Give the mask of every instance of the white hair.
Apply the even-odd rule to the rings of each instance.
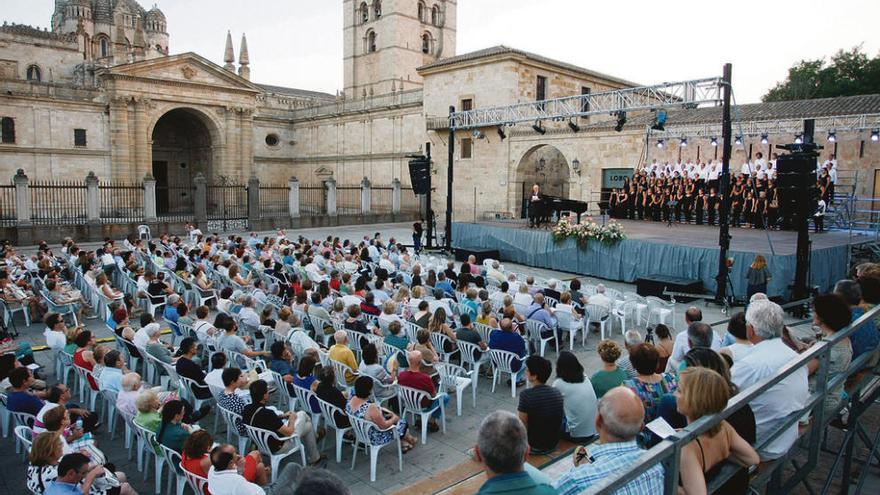
[[[642,336],[637,330],[630,330],[625,333],[624,340],[626,346],[634,346],[639,344],[643,341]]]
[[[781,337],[784,326],[784,312],[779,305],[768,300],[759,300],[749,305],[746,314],[746,322],[753,327],[755,334],[762,339],[766,340]]]
[[[750,304],[760,300],[768,300],[768,298],[766,294],[761,292],[756,292],[758,293],[753,294],[750,299],[749,302]]]
[[[596,286],[596,292],[600,294],[604,293],[606,289],[606,288],[603,283],[602,285],[601,283]]]

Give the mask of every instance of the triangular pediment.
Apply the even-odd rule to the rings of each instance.
[[[104,71],[104,75],[111,78],[118,77],[130,77],[160,81],[169,81],[208,85],[216,87],[225,87],[238,90],[252,91],[258,93],[262,91],[248,80],[226,70],[201,56],[191,52],[114,66]]]

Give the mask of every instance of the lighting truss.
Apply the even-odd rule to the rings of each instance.
[[[540,101],[451,113],[449,117],[450,130],[465,130],[540,121],[563,121],[570,119],[605,114],[615,115],[621,112],[667,108],[695,108],[701,105],[709,104],[720,105],[722,88],[720,77],[709,78],[623,89]]]
[[[736,122],[732,126],[736,134],[741,134],[747,137],[778,134],[786,134],[793,135],[803,132],[803,120],[811,118],[815,119],[815,131],[817,136],[819,132],[837,131],[837,133],[848,132],[869,131],[880,127],[880,113],[860,114],[841,116],[820,117],[806,117],[795,119],[748,121],[742,122],[742,133]],[[650,131],[654,135],[668,137],[679,136],[703,138],[710,138],[721,134],[721,125],[713,123],[699,124],[686,124],[678,125],[667,123],[664,131]]]

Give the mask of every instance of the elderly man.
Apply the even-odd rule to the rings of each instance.
[[[513,329],[513,325],[512,320],[508,318],[503,318],[499,324],[501,332],[491,332],[489,338],[489,348],[495,350],[501,350],[514,353],[524,359],[527,354],[527,351],[524,339],[517,333]],[[521,361],[513,361],[511,367],[512,371],[517,371],[517,386],[521,386],[525,384],[524,373],[524,368]]]
[[[179,319],[177,308],[182,303],[181,298],[178,294],[172,294],[167,297],[167,301],[163,312],[163,316],[166,321],[172,324],[176,325]]]
[[[550,297],[557,301],[560,299],[561,295],[557,288],[557,281],[552,279],[547,282],[547,287],[541,291],[545,297]]]
[[[609,297],[605,295],[606,288],[603,283],[596,286],[596,292],[594,295],[587,297],[587,304],[591,305],[595,305],[603,307],[610,311],[613,306],[613,301]]]
[[[117,396],[116,406],[118,410],[130,416],[135,416],[138,412],[136,405],[137,399],[141,392],[141,386],[142,382],[139,373],[131,372],[124,375],[122,379],[122,385],[121,390]]]
[[[617,366],[626,373],[629,379],[634,379],[638,375],[630,360],[629,354],[640,344],[644,342],[641,334],[636,330],[629,330],[624,335],[624,346],[626,352],[622,353],[616,362]]]
[[[256,330],[261,325],[260,317],[255,310],[256,304],[256,299],[252,296],[245,296],[239,315],[240,319],[243,324]]]
[[[747,334],[748,340],[754,344],[752,351],[733,366],[731,370],[731,379],[739,389],[743,390],[776,373],[799,355],[783,342],[782,337],[784,326],[784,312],[780,306],[770,301],[753,302],[746,311]],[[775,428],[791,414],[802,409],[809,395],[808,384],[808,371],[806,367],[802,367],[751,401],[750,405],[755,415],[757,441],[760,445]],[[762,461],[775,459],[785,454],[797,440],[798,426],[795,422],[770,444],[762,445],[758,452]]]
[[[207,478],[213,495],[293,495],[296,489],[298,477],[302,468],[298,464],[291,462],[285,464],[278,474],[275,482],[267,486],[263,487],[249,481],[238,472],[239,465],[243,463],[243,459],[232,445],[222,444],[212,449],[210,453],[211,466]]]
[[[677,371],[684,357],[691,348],[696,347],[709,347],[713,350],[718,351],[722,348],[722,339],[715,335],[711,328],[704,324],[692,327],[692,324],[702,322],[702,311],[698,308],[691,306],[686,310],[684,318],[687,330],[677,334],[673,346],[673,350],[666,367],[666,372]]]
[[[513,414],[507,411],[500,410],[490,413],[481,423],[478,434],[477,443],[474,448],[474,458],[485,466],[487,481],[480,487],[479,494],[490,494],[511,493],[535,495],[547,495],[556,493],[544,475],[526,462],[529,452],[526,429],[520,420]]]
[[[237,325],[233,318],[222,313],[217,315],[214,325],[217,329],[223,330],[224,333],[217,339],[217,348],[222,349],[229,350],[240,353],[250,358],[253,358],[270,355],[265,351],[256,351],[249,347],[242,338],[236,335]],[[244,366],[244,363],[236,363],[240,366]]]
[[[430,376],[421,371],[421,365],[423,361],[423,357],[422,352],[415,350],[407,352],[408,368],[398,374],[398,385],[423,391],[428,393],[432,398],[437,394],[437,390]],[[436,418],[441,414],[438,408],[432,415],[428,425],[429,431],[435,432],[439,430],[439,425]],[[439,398],[433,402],[426,400],[422,402],[422,407],[433,407],[437,404],[437,400],[443,400],[446,404],[449,399],[448,395],[444,394]]]
[[[348,346],[348,338],[345,331],[339,330],[334,333],[334,340],[336,343],[328,351],[329,359],[338,362],[347,366],[352,370],[358,370],[358,364],[353,352]],[[354,384],[355,375],[346,369],[345,376],[345,381],[350,386]]]
[[[533,302],[528,307],[525,314],[527,320],[534,320],[542,322],[551,330],[556,327],[556,322],[552,314],[552,309],[545,306],[544,293],[537,292],[534,296]]]
[[[495,280],[499,284],[506,281],[506,277],[500,268],[500,264],[497,260],[493,260],[491,266],[486,275],[487,279]]]
[[[599,436],[598,442],[586,447],[581,447],[575,451],[575,467],[560,477],[554,485],[560,495],[575,495],[587,490],[596,483],[624,471],[643,454],[636,441],[636,437],[642,429],[644,414],[644,406],[638,396],[631,389],[621,386],[610,390],[599,400],[596,426]],[[656,464],[615,492],[620,495],[637,495],[662,492],[664,484],[664,470],[661,464]]]

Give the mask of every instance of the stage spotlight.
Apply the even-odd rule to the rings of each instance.
[[[665,130],[665,125],[667,118],[667,114],[665,110],[658,110],[655,117],[655,121],[651,128],[654,130],[663,131]]]
[[[880,141],[880,130],[876,129],[872,131],[871,136],[870,138],[872,142],[876,142]]]
[[[535,131],[542,135],[546,133],[546,129],[542,126],[540,121],[537,121],[532,127]]]
[[[617,113],[617,123],[615,127],[615,131],[620,132],[621,132],[624,126],[627,121],[627,116],[625,111],[622,111]]]
[[[663,148],[664,146],[664,139],[658,139],[657,144],[657,148]]]
[[[717,137],[712,137],[710,141],[710,145],[714,147],[716,147],[718,146],[718,142]]]
[[[503,126],[499,126],[497,130],[497,132],[499,136],[502,141],[507,137],[505,132]]]
[[[743,138],[741,135],[737,135],[735,138],[735,144],[741,146],[743,145]]]
[[[837,141],[836,135],[836,131],[829,131],[828,134],[827,138],[828,142],[832,143],[836,143]]]
[[[767,133],[762,133],[761,136],[761,144],[767,145],[769,141]]]
[[[799,133],[795,135],[795,138],[794,143],[797,144],[803,144],[803,135]]]
[[[569,128],[575,133],[579,132],[580,130],[580,126],[573,121],[569,119],[568,124]]]
[[[686,138],[681,138],[680,145],[680,147],[684,148],[688,146],[688,139]]]

